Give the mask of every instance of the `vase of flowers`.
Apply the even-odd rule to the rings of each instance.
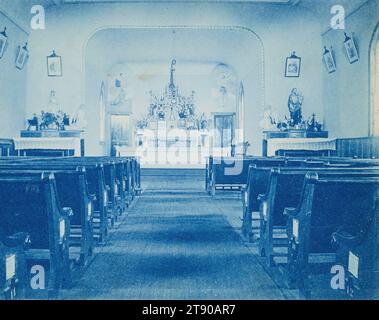
[[[46,112],[42,111],[41,114],[41,122],[40,126],[41,130],[58,130],[59,128],[59,123],[57,118],[55,114],[50,112]]]

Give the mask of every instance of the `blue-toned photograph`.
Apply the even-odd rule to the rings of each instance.
[[[131,300],[140,302],[132,308],[142,317],[217,316],[236,317],[244,300],[379,300],[379,0],[0,0],[0,300]]]

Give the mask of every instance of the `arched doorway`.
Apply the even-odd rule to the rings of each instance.
[[[248,138],[252,144],[261,145],[258,122],[264,99],[264,83],[263,50],[261,39],[248,29],[236,27],[174,27],[144,28],[122,27],[104,27],[93,33],[88,40],[84,57],[85,71],[85,101],[88,106],[99,106],[99,86],[104,81],[105,92],[102,96],[106,101],[100,103],[105,111],[88,114],[90,123],[98,124],[89,128],[86,143],[90,154],[109,154],[111,148],[111,111],[117,109],[118,116],[130,116],[129,134],[132,148],[138,146],[139,140],[135,138],[139,123],[148,115],[150,100],[149,90],[159,98],[165,90],[168,80],[168,66],[173,58],[178,61],[175,81],[184,97],[191,96],[191,90],[195,91],[195,116],[210,121],[209,128],[214,129],[213,113],[234,113],[234,128],[243,132],[243,137],[239,136],[233,143],[237,144]],[[110,70],[118,72],[113,66],[120,65],[130,69],[125,73],[130,76],[126,92],[131,94],[130,110],[124,111],[124,106],[129,108],[129,104],[112,105],[111,84],[116,88],[116,81],[109,81]],[[229,86],[220,85],[215,81],[213,71],[215,66],[229,66],[236,71],[236,84]],[[200,42],[196,50],[188,51],[186,44],[195,41]],[[229,51],[224,50],[222,45],[226,38],[233,43]],[[171,45],[172,28],[176,30],[175,45]],[[246,113],[250,115],[248,124],[243,120]],[[202,132],[201,141],[206,140],[206,134]],[[244,111],[245,106],[257,109]],[[164,44],[155,39],[166,39]],[[207,47],[199,45],[204,42],[208,43]],[[255,88],[251,90],[243,90],[247,88]],[[244,48],[239,48],[242,42]],[[249,103],[245,104],[245,98]]]

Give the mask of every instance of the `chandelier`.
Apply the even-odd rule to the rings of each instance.
[[[199,118],[195,115],[194,96],[195,92],[193,91],[187,97],[180,94],[178,86],[175,83],[174,77],[176,61],[175,59],[171,61],[170,74],[170,78],[169,83],[166,87],[162,96],[158,97],[150,90],[150,105],[148,115],[145,120],[139,122],[140,126],[149,127],[149,122],[166,121],[168,127],[171,128],[194,129],[201,129],[204,124],[203,115]]]

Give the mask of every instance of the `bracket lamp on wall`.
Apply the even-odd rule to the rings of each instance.
[[[5,26],[4,29],[1,33],[0,31],[0,59],[2,58],[7,47],[8,43],[8,37],[6,31],[7,28]]]

